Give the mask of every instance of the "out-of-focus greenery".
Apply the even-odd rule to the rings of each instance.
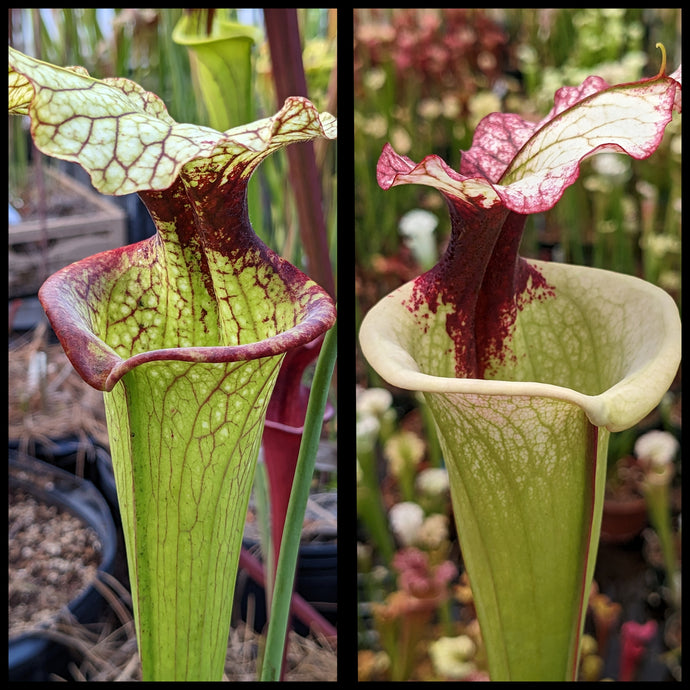
[[[320,111],[326,111],[337,116],[337,85],[334,78],[336,62],[337,34],[337,17],[334,10],[308,8],[298,10],[303,48],[303,61],[309,97]],[[261,184],[268,192],[266,196],[271,206],[270,225],[268,229],[274,239],[268,243],[275,247],[283,247],[282,255],[296,265],[305,268],[299,233],[297,211],[292,195],[285,195],[284,191],[288,175],[287,151],[281,150],[264,161],[257,172],[261,174]],[[315,141],[314,146],[317,164],[322,177],[323,206],[333,275],[337,282],[337,147],[331,142]],[[259,46],[257,58],[257,96],[260,110],[267,114],[274,113],[276,100],[268,42],[264,40]]]
[[[398,228],[401,217],[416,207],[438,215],[437,239],[440,251],[450,228],[442,195],[423,186],[406,186],[383,192],[376,183],[376,164],[383,145],[389,141],[396,150],[417,162],[429,154],[439,154],[452,168],[459,168],[461,151],[470,149],[473,132],[480,119],[491,112],[516,112],[526,118],[541,119],[551,108],[555,91],[563,85],[578,85],[592,73],[614,84],[657,75],[662,58],[656,42],[664,43],[668,55],[667,74],[676,69],[681,60],[680,9],[589,9],[354,9],[355,251],[359,316],[386,293],[419,272],[410,251],[403,245]],[[551,212],[529,217],[523,240],[522,255],[590,265],[638,275],[667,289],[680,304],[681,150],[680,115],[668,127],[661,146],[650,159],[638,162],[622,155],[597,156],[583,162],[580,177]]]
[[[13,8],[10,12],[9,34],[13,47],[57,65],[82,65],[96,78],[128,77],[162,98],[173,118],[181,122],[199,122],[199,118],[205,116],[189,92],[191,80],[187,48],[172,41],[172,31],[185,10],[181,8],[161,9],[77,9],[73,8],[21,9]],[[304,45],[304,59],[310,99],[321,109],[326,105],[330,73],[334,68],[336,28],[334,15],[326,9],[299,9],[300,26]],[[275,100],[270,68],[270,57],[267,44],[258,45],[257,70],[259,74],[257,98],[262,115],[275,113]],[[243,13],[233,9],[223,11],[223,16],[237,22],[250,21],[263,28],[261,10]]]

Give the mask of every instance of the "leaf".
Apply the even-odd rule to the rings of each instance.
[[[62,69],[10,50],[10,111],[30,115],[33,140],[44,153],[82,164],[98,190],[116,195],[138,191],[156,225],[157,233],[148,239],[73,263],[46,279],[38,296],[68,357],[84,380],[103,391],[133,592],[135,624],[144,680],[221,680],[243,527],[268,402],[285,352],[318,338],[335,323],[335,303],[323,289],[261,242],[252,230],[247,209],[247,181],[260,162],[273,152],[296,141],[336,136],[336,120],[303,98],[289,98],[276,115],[223,132],[173,121],[160,99],[127,79],[94,80],[82,69]]]
[[[674,378],[681,356],[681,324],[673,299],[660,289],[637,278],[589,268],[553,263],[533,262],[557,295],[555,299],[533,301],[517,313],[511,353],[487,379],[454,377],[453,345],[445,326],[452,309],[412,310],[414,281],[386,296],[366,314],[359,332],[362,351],[370,365],[394,387],[422,392],[434,416],[449,477],[462,554],[470,577],[493,680],[574,679],[579,641],[596,554],[604,489],[608,433],[631,427],[657,405]]]
[[[507,188],[501,196],[506,206],[519,213],[534,213],[548,210],[559,200],[565,189],[578,178],[580,162],[587,156],[604,151],[613,151],[626,154],[637,159],[647,158],[656,150],[672,117],[678,84],[670,78],[663,77],[635,84],[623,85],[602,90],[580,100],[561,112],[559,108],[559,93],[556,99],[555,114],[531,136],[515,157],[501,178],[501,186]]]
[[[593,564],[581,556],[597,546],[598,533],[594,526],[595,475],[598,471],[597,484],[602,487],[608,432],[596,430],[576,405],[537,396],[428,394],[424,394],[440,429],[440,439],[449,473],[453,505],[458,519],[461,546],[488,655],[491,680],[562,680],[575,677],[581,617],[586,607],[586,594]]]
[[[220,18],[215,10],[196,9],[182,14],[173,31],[172,37],[176,43],[187,46],[195,88],[202,98],[211,126],[217,129],[224,129],[254,119],[253,94],[253,67],[255,46],[259,43],[260,31],[256,26],[241,24]],[[205,20],[209,11],[213,12],[213,29],[209,35],[205,27],[201,28],[199,20]]]
[[[222,680],[242,536],[260,440],[263,416],[282,359],[281,355],[254,360],[224,363],[156,361],[131,369],[105,398],[110,442],[126,547],[143,680]]]
[[[554,109],[539,123],[529,123],[518,115],[495,113],[484,118],[477,127],[471,148],[463,156],[459,172],[454,171],[438,156],[427,156],[419,165],[397,154],[386,143],[377,170],[378,181],[384,190],[406,182],[429,185],[456,199],[469,201],[487,209],[499,201],[512,211],[522,214],[543,212],[553,207],[578,176],[580,162],[586,157],[605,150],[621,152],[638,159],[646,158],[657,148],[674,109],[680,110],[680,82],[671,77],[660,76],[653,79],[611,87],[598,77],[589,77],[579,88],[561,88],[556,95]],[[680,70],[674,74],[680,78]]]
[[[10,106],[31,115],[31,129],[35,144],[44,154],[79,163],[90,175],[93,186],[102,193],[120,195],[146,190],[164,190],[170,186],[187,163],[196,159],[220,156],[247,157],[247,177],[265,156],[290,141],[307,140],[316,136],[335,137],[336,127],[335,118],[327,114],[321,119],[315,108],[305,99],[290,99],[278,115],[229,130],[225,133],[197,125],[176,123],[168,114],[162,101],[133,82],[123,79],[96,80],[85,74],[59,68],[24,55],[10,47],[10,84],[15,83],[15,95],[10,97]],[[33,86],[33,96],[27,104],[28,91],[25,79]],[[13,72],[25,77],[15,78]]]

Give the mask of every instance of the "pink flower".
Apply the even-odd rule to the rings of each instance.
[[[426,599],[433,599],[439,602],[445,600],[448,595],[448,583],[457,576],[457,567],[449,561],[445,561],[435,567],[431,565],[427,554],[416,548],[410,547],[396,553],[393,560],[393,567],[400,572],[399,579],[400,588],[416,597]]]
[[[620,660],[619,681],[633,681],[640,661],[644,654],[648,645],[655,635],[657,631],[657,624],[655,620],[650,620],[643,624],[638,623],[634,621],[626,621],[621,627],[621,653]]]

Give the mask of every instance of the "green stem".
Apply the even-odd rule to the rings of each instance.
[[[265,581],[265,588],[267,610],[270,610],[271,602],[271,594],[273,590],[273,551],[270,524],[270,503],[267,472],[265,462],[258,463],[253,486],[256,506],[256,510],[262,553],[266,554]]]
[[[444,635],[451,637],[455,635],[455,628],[452,613],[451,600],[449,599],[441,603],[438,608],[438,615],[444,631]]]
[[[366,475],[363,480],[363,485],[358,489],[357,500],[358,515],[362,520],[376,549],[375,550],[385,565],[389,565],[393,557],[395,548],[392,536],[389,529],[384,506],[381,500],[380,491],[374,477]]]
[[[662,484],[655,485],[650,483],[645,487],[645,494],[650,521],[659,538],[662,552],[668,585],[674,596],[674,601],[677,594],[675,575],[677,562],[671,521],[669,490],[668,485]]]
[[[436,428],[433,417],[423,396],[417,395],[416,397],[420,407],[428,448],[429,463],[432,467],[439,468],[443,466],[442,454]]]
[[[275,587],[272,601],[266,643],[265,657],[260,681],[279,681],[296,565],[303,521],[319,442],[322,423],[328,392],[337,354],[337,322],[326,334],[316,366],[306,413],[304,432],[300,448],[276,572]]]

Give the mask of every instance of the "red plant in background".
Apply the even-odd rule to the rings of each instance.
[[[321,337],[286,354],[268,407],[262,441],[266,468],[268,477],[271,508],[271,532],[274,560],[274,574],[277,564],[285,521],[301,442],[310,390],[302,381],[305,370],[318,356],[323,341]],[[327,404],[325,419],[329,419],[333,414],[333,408]]]
[[[365,15],[361,10],[354,14],[355,40],[355,85],[360,78],[359,72],[364,61],[369,66],[380,66],[390,62],[395,66],[395,79],[404,94],[412,74],[416,75],[414,82],[425,90],[424,96],[439,95],[428,92],[431,86],[458,93],[457,84],[462,84],[462,98],[465,104],[476,91],[477,74],[492,82],[502,75],[507,57],[508,38],[504,30],[486,14],[484,10],[459,8],[438,10],[398,9],[391,13],[387,10],[367,10]]]
[[[415,547],[408,547],[397,552],[393,559],[393,568],[398,571],[398,588],[387,597],[384,603],[372,604],[372,611],[381,642],[390,659],[390,681],[408,680],[415,665],[417,646],[424,637],[435,612],[449,597],[449,583],[457,574],[457,569],[451,562],[445,561],[436,566],[431,565],[428,555]]]
[[[594,624],[598,648],[598,656],[605,657],[608,646],[608,642],[615,626],[617,626],[621,616],[622,611],[622,607],[620,603],[612,601],[608,596],[598,591],[598,584],[594,582],[590,593],[589,604]]]
[[[619,676],[619,681],[631,681],[635,680],[636,673],[640,662],[646,651],[649,644],[657,632],[657,623],[652,619],[643,624],[632,621],[626,621],[621,627],[621,650]]]
[[[393,566],[399,573],[398,581],[400,589],[417,598],[427,600],[433,600],[434,604],[441,603],[447,599],[449,594],[448,585],[452,579],[456,577],[458,573],[456,566],[451,561],[445,561],[436,566],[430,564],[428,555],[419,549],[412,547],[408,547],[396,553],[393,559]]]

